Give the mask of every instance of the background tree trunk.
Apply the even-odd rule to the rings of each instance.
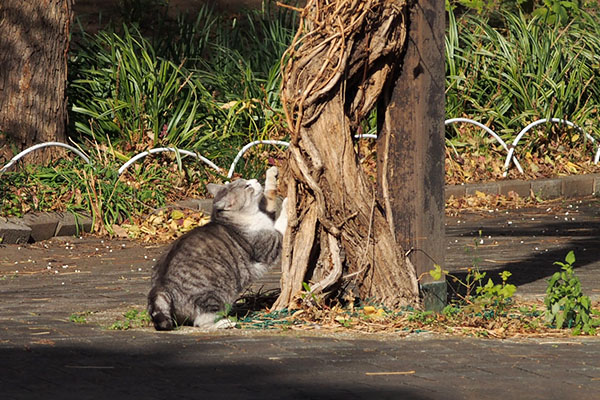
[[[390,202],[377,195],[375,187],[360,166],[354,149],[353,134],[379,98],[383,88],[393,79],[395,68],[401,63],[406,40],[407,4],[401,1],[333,1],[311,0],[302,11],[300,29],[287,54],[287,62],[283,68],[282,98],[292,136],[288,162],[289,170],[284,180],[288,182],[287,192],[290,221],[284,242],[282,266],[282,291],[274,308],[294,307],[304,283],[310,281],[311,293],[320,293],[351,282],[355,285],[361,298],[373,297],[387,306],[416,305],[420,300],[416,272],[396,240]]]
[[[67,67],[70,27],[72,19],[72,0],[1,0],[0,5],[0,151],[6,151],[10,145],[19,151],[36,143],[46,141],[66,141],[67,103],[66,99]],[[53,148],[46,151],[35,152],[27,158],[37,161],[47,161],[50,151],[58,151]]]

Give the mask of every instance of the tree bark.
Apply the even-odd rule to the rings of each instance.
[[[72,19],[72,0],[1,0],[0,5],[0,150],[13,146],[19,151],[36,143],[47,141],[66,141],[67,111],[66,86],[67,82],[67,62],[69,43],[70,26]],[[45,162],[53,152],[61,151],[54,148],[36,152],[27,157],[30,161]]]
[[[302,11],[300,29],[288,52],[283,71],[282,99],[291,131],[291,144],[289,150],[287,181],[289,224],[284,242],[282,262],[282,291],[273,308],[279,309],[296,306],[304,282],[309,282],[313,294],[324,292],[340,285],[354,283],[361,298],[375,298],[387,306],[416,305],[420,302],[416,272],[396,240],[390,202],[378,196],[375,186],[362,169],[354,149],[353,134],[378,100],[383,89],[393,77],[396,66],[401,63],[406,40],[407,4],[402,1],[334,1],[310,0]]]

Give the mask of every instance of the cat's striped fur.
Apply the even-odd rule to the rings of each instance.
[[[148,312],[157,330],[171,330],[175,325],[188,324],[209,329],[227,327],[228,319],[215,323],[216,313],[223,310],[227,304],[232,304],[247,286],[266,272],[269,268],[280,260],[281,244],[287,222],[286,199],[279,216],[275,221],[275,205],[276,169],[270,169],[267,174],[265,195],[260,184],[255,180],[240,180],[224,185],[211,184],[206,187],[214,196],[211,222],[195,229],[175,241],[154,267],[152,278],[152,287],[148,296]]]

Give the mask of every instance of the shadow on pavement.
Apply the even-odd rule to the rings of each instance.
[[[417,389],[408,387],[395,380],[382,385],[382,381],[366,376],[359,362],[355,371],[348,370],[348,365],[341,371],[318,360],[290,358],[279,360],[266,357],[262,358],[250,357],[239,354],[217,356],[202,352],[209,351],[200,343],[185,347],[166,342],[157,353],[149,349],[120,350],[108,351],[81,346],[42,347],[1,349],[0,381],[4,399],[164,399],[168,398],[179,399],[413,399],[418,400],[431,398],[416,393]],[[120,347],[126,345],[126,341],[115,341],[113,346]]]
[[[591,266],[595,268],[594,264],[598,264],[598,274],[600,274],[600,222],[578,222],[574,221],[510,228],[488,226],[474,229],[470,227],[451,230],[454,236],[478,238],[480,229],[484,236],[489,236],[503,240],[507,238],[515,238],[512,245],[503,244],[498,251],[503,252],[517,254],[521,252],[519,247],[530,245],[531,241],[527,244],[521,244],[516,241],[521,238],[526,241],[530,238],[539,239],[541,243],[544,238],[565,238],[564,242],[550,246],[548,244],[540,245],[539,251],[535,252],[531,251],[525,256],[518,256],[519,260],[500,264],[497,268],[486,267],[485,270],[489,272],[487,276],[499,281],[497,273],[506,270],[512,273],[509,282],[519,286],[551,277],[554,273],[561,270],[560,266],[553,264],[557,261],[564,261],[566,254],[572,249],[576,255],[575,270]],[[467,274],[466,270],[452,273],[464,282]],[[481,258],[488,255],[482,251],[472,250],[474,258]],[[448,283],[457,289],[457,285],[449,279]]]

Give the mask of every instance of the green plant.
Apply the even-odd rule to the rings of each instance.
[[[520,8],[525,3],[531,2],[533,0],[446,0],[446,10],[455,9],[458,5],[469,10],[473,10],[480,14],[484,13],[488,14],[489,13],[501,11],[514,11]]]
[[[319,298],[313,293],[311,288],[309,284],[306,282],[302,282],[302,285],[304,290],[301,295],[302,300],[306,302],[309,298],[313,305],[315,305],[319,304]]]
[[[457,17],[451,9],[448,15],[449,24],[446,39],[446,114],[448,118],[467,116],[489,120],[493,130],[500,134],[505,141],[513,140],[514,136],[525,124],[541,118],[561,118],[571,120],[591,133],[599,134],[595,122],[597,118],[600,87],[597,65],[597,55],[600,51],[600,25],[594,15],[580,12],[566,29],[558,24],[549,24],[540,17],[508,11],[499,15],[500,21],[493,24],[489,16],[470,13]],[[456,131],[448,135],[457,147],[461,141]],[[580,134],[573,130],[572,135]]]
[[[209,6],[202,7],[194,20],[182,14],[174,22],[160,16],[154,36],[145,35],[138,25],[127,23],[119,28],[108,27],[93,35],[85,33],[76,36],[77,45],[70,59],[69,93],[72,128],[81,138],[111,145],[116,148],[115,154],[123,160],[134,151],[141,151],[150,147],[171,146],[196,151],[222,166],[231,162],[239,149],[251,140],[280,138],[286,133],[279,95],[280,76],[279,60],[293,37],[296,23],[295,12],[282,8],[273,11],[268,3],[263,10],[250,11],[232,19],[216,12]],[[240,167],[246,177],[257,177],[265,171],[264,148],[250,150],[260,157],[249,157]],[[131,10],[139,10],[144,1],[128,1]]]
[[[415,311],[409,314],[408,315],[407,320],[410,322],[419,322],[426,325],[431,324],[436,321],[436,315],[431,311]]]
[[[232,311],[233,308],[231,304],[225,304],[225,309],[216,313],[215,321],[213,322],[216,322],[223,319],[227,319],[233,323],[237,323],[239,318],[235,315],[230,315]]]
[[[70,161],[62,159],[47,166],[27,165],[14,171],[3,173],[0,179],[0,216],[20,216],[30,211],[65,211],[73,213],[77,217],[84,213],[92,215],[95,232],[112,231],[112,224],[119,224],[165,205],[168,199],[175,200],[180,196],[182,181],[192,187],[205,181],[207,177],[196,173],[193,168],[184,168],[180,171],[175,171],[171,168],[165,168],[156,161],[162,158],[149,159],[145,166],[138,165],[129,169],[126,174],[118,175],[116,161],[105,154],[105,159],[91,158],[92,164],[84,164],[78,160]],[[101,148],[95,149],[100,153]]]
[[[124,319],[120,319],[116,321],[107,328],[113,330],[127,330],[135,328],[150,326],[151,322],[151,318],[146,311],[140,311],[136,309],[130,309],[123,314]]]
[[[451,304],[444,309],[444,313],[448,315],[455,315],[463,311],[479,313],[486,317],[492,318],[503,313],[512,304],[512,297],[517,289],[515,285],[506,283],[511,274],[509,271],[502,271],[499,275],[501,279],[501,283],[495,284],[490,277],[484,284],[485,273],[476,268],[470,269],[463,280],[443,269],[436,264],[433,270],[429,271],[430,276],[435,280],[439,280],[444,276],[448,276],[464,290],[464,293],[457,292],[458,296],[463,303],[458,308],[456,304]]]
[[[565,24],[575,15],[580,12],[579,5],[580,1],[550,0],[543,0],[542,5],[533,11],[533,15],[540,16],[550,24],[554,24],[558,22]]]
[[[87,323],[87,319],[86,317],[92,313],[90,311],[86,311],[84,312],[80,312],[74,313],[69,316],[69,321],[74,323],[81,324],[85,324]]]
[[[565,328],[569,328],[573,329],[573,334],[595,334],[595,327],[600,325],[600,320],[594,318],[589,297],[584,295],[581,288],[581,284],[578,277],[574,275],[573,266],[576,259],[573,251],[569,251],[563,263],[558,261],[553,264],[561,266],[561,271],[553,274],[549,281],[544,302],[547,308],[545,316],[546,322],[550,325],[560,329]]]
[[[70,87],[74,128],[80,134],[91,139],[104,141],[108,138],[134,146],[141,144],[159,145],[169,135],[171,144],[177,146],[197,139],[195,135],[201,125],[200,118],[198,92],[202,87],[200,83],[191,81],[191,72],[172,61],[159,58],[148,40],[134,27],[124,26],[122,34],[103,30],[94,36],[84,35],[82,44],[72,60],[73,69]]]
[[[476,289],[477,298],[476,303],[480,304],[487,308],[492,308],[497,312],[501,312],[505,310],[510,303],[513,296],[517,289],[515,285],[506,283],[508,279],[512,274],[508,271],[503,271],[499,274],[501,278],[501,283],[495,285],[490,277],[484,286],[478,286]],[[485,276],[484,272],[481,279]]]

